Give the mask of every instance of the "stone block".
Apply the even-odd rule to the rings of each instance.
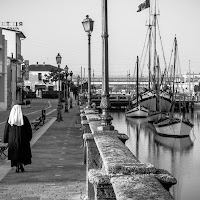
[[[177,182],[177,181],[167,170],[163,169],[157,169],[155,174],[154,175],[155,178],[163,185],[165,189],[169,191],[169,190],[171,186],[176,184]]]
[[[88,174],[90,183],[94,186],[94,192],[95,200],[116,200],[115,194],[113,188],[112,189],[112,184],[110,182],[110,177],[107,175],[106,175],[104,171],[100,170],[96,170],[92,169],[93,170],[90,170]]]
[[[125,144],[125,143],[129,138],[126,134],[120,133],[118,133],[117,136],[120,140],[121,141]]]
[[[153,199],[154,200],[173,200],[173,198],[169,192],[164,188],[158,180],[154,178],[154,175],[150,174],[145,174],[141,175],[137,174],[138,175],[130,176],[128,175],[112,177],[111,178],[110,180],[114,190],[116,197],[117,200],[145,200]]]

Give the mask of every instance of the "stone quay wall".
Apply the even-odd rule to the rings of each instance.
[[[125,142],[128,138],[128,136],[115,130],[108,131],[99,131],[97,127],[101,126],[101,118],[99,112],[91,108],[86,108],[82,105],[80,108],[81,121],[83,137],[84,157],[84,163],[86,166],[86,199],[91,200],[124,200],[155,199],[170,200],[174,199],[169,192],[169,188],[173,185],[177,183],[177,180],[167,171],[163,169],[158,169],[149,163],[141,163],[125,145]]]

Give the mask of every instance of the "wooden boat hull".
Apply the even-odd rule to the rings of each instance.
[[[142,126],[144,124],[148,123],[148,118],[145,117],[141,118],[134,118],[128,117],[126,118],[127,122],[128,123],[132,125],[132,124],[138,126]]]
[[[157,121],[161,119],[165,119],[168,118],[168,114],[164,112],[160,112],[154,111],[156,112],[150,112],[148,116],[148,122],[152,122],[150,123]]]
[[[185,122],[184,120],[176,118],[171,118],[173,119],[166,119],[160,122],[154,122],[153,124],[155,128],[157,133],[165,136],[178,137],[185,137],[189,136],[191,131],[194,125],[189,122]]]
[[[147,117],[148,115],[148,109],[145,108],[139,105],[138,106],[131,108],[133,109],[126,110],[125,114],[127,118],[128,117],[132,117],[139,118]]]
[[[152,111],[156,111],[157,107],[156,106],[157,99],[156,94],[154,91],[147,91],[145,92],[140,94],[139,98],[138,100],[140,105],[145,107],[149,110]],[[160,97],[160,108],[161,112],[168,112],[171,106],[172,100],[171,102],[171,98],[168,92],[163,92],[163,91],[159,93]],[[136,99],[132,101],[132,104],[135,105],[137,101]]]

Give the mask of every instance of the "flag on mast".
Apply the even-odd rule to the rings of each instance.
[[[150,0],[145,0],[145,2],[144,2],[138,6],[138,8],[137,12],[139,12],[145,9],[150,7]]]

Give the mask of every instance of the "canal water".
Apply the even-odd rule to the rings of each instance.
[[[126,118],[123,110],[112,112],[109,114],[113,117],[112,124],[119,133],[123,133],[127,134],[130,138],[126,141],[126,145],[130,150],[141,162],[145,163],[149,163],[153,164],[156,168],[165,169],[169,171],[177,180],[177,184],[173,186],[169,191],[176,200],[200,200],[200,135],[200,109],[191,114],[192,113],[187,113],[186,115],[194,125],[189,137],[183,138],[175,138],[159,136],[156,132],[152,124],[145,121],[145,119],[140,119]]]

